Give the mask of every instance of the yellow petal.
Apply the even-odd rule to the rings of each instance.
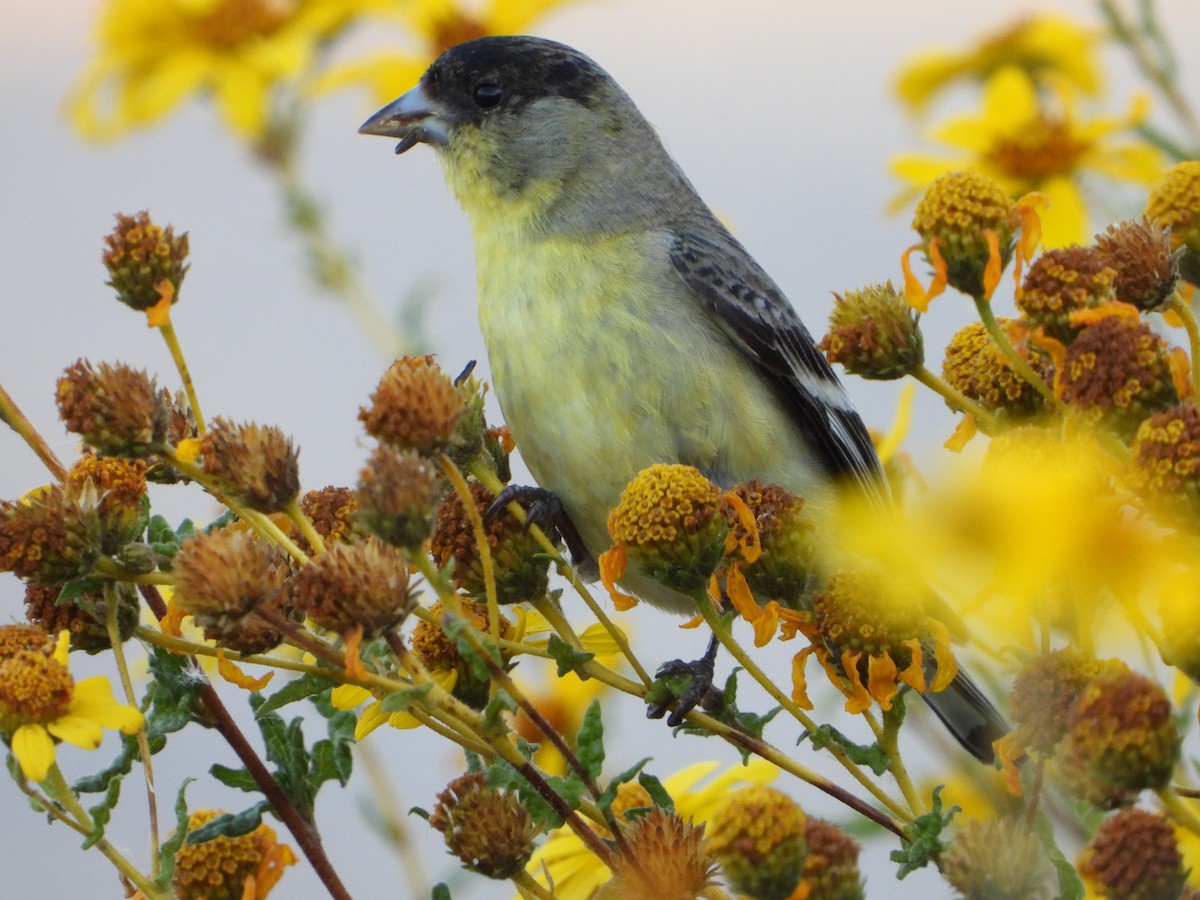
[[[1012,134],[1021,130],[1038,112],[1038,98],[1033,82],[1025,72],[1016,67],[1004,67],[990,77],[985,86],[984,107],[982,125],[993,134]]]
[[[351,684],[342,684],[333,688],[331,692],[331,703],[337,710],[349,710],[361,704],[371,697],[371,693],[367,688]]]
[[[1041,213],[1042,231],[1042,242],[1045,249],[1053,249],[1085,242],[1089,234],[1087,210],[1081,194],[1074,181],[1064,177],[1054,177],[1044,182],[1039,188],[1049,202],[1049,207]]]
[[[382,702],[376,701],[365,708],[359,718],[355,728],[355,740],[361,740],[389,720],[389,715],[383,711]]]
[[[620,652],[620,648],[613,636],[601,623],[595,623],[584,630],[580,636],[580,640],[584,649],[601,657],[614,655]]]
[[[273,671],[256,678],[248,675],[232,661],[226,657],[222,648],[217,649],[217,669],[222,678],[238,687],[252,692],[259,691],[271,681],[275,673]]]
[[[34,782],[41,782],[46,778],[55,760],[55,744],[43,726],[35,724],[23,724],[15,731],[12,737],[10,747],[26,777]]]
[[[110,684],[105,676],[93,676],[76,683],[67,715],[89,719],[102,727],[121,731],[127,734],[134,734],[142,727],[144,720],[141,712],[134,707],[119,703],[113,697]]]
[[[85,750],[96,750],[100,745],[103,738],[103,731],[100,725],[91,719],[76,716],[64,715],[45,726],[44,730],[61,740]]]
[[[898,670],[895,662],[887,652],[877,655],[868,656],[868,693],[879,703],[881,708],[886,711],[890,710],[892,706],[892,701],[898,692],[897,679]]]

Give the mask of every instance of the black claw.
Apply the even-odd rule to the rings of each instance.
[[[677,698],[648,704],[647,711],[648,718],[660,719],[671,706],[675,707],[667,719],[667,725],[673,728],[681,724],[689,713],[698,705],[708,706],[710,702],[720,702],[713,684],[716,654],[720,644],[714,634],[703,657],[694,661],[672,660],[661,666],[656,673],[656,679],[685,675],[691,677],[687,687]]]
[[[572,557],[572,564],[577,568],[594,567],[595,562],[557,495],[551,491],[538,486],[507,485],[489,506],[484,515],[485,522],[489,522],[511,502],[518,502],[527,512],[525,527],[537,524],[554,540],[560,538],[566,545]]]

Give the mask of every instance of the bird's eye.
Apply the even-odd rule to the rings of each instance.
[[[499,105],[504,98],[504,91],[497,85],[490,83],[483,83],[475,87],[473,97],[476,104],[483,109],[490,109]]]

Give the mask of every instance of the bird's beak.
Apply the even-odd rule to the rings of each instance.
[[[358,133],[398,138],[400,142],[395,149],[396,154],[404,153],[420,142],[443,145],[449,143],[445,122],[437,116],[438,107],[425,93],[422,86],[418,85],[391,103],[379,110],[360,126]]]

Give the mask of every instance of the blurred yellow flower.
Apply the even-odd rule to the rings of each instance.
[[[155,123],[193,94],[213,94],[225,125],[240,138],[259,138],[268,120],[272,89],[281,82],[298,78],[313,65],[315,51],[358,13],[382,7],[384,0],[108,0],[101,14],[96,31],[97,54],[78,79],[68,99],[68,113],[75,128],[88,139],[109,140]]]
[[[1118,139],[1114,136],[1138,126],[1146,116],[1145,99],[1135,99],[1125,116],[1103,116],[1085,120],[1078,114],[1071,91],[1062,85],[1052,98],[1040,98],[1033,80],[1018,67],[1006,67],[987,78],[982,112],[952,116],[932,132],[932,139],[961,151],[961,155],[947,158],[920,153],[903,153],[892,158],[891,170],[909,185],[893,203],[900,209],[921,194],[926,186],[945,172],[972,168],[996,180],[1014,199],[1035,190],[1046,197],[1050,206],[1041,213],[1044,247],[1053,248],[1082,242],[1093,232],[1079,183],[1082,175],[1094,172],[1109,179],[1149,185],[1162,173],[1162,156],[1156,148],[1139,138]]]
[[[664,779],[662,785],[675,803],[675,810],[682,818],[699,824],[707,821],[730,794],[743,786],[768,784],[778,776],[780,770],[764,760],[754,758],[747,765],[730,767],[702,787],[696,786],[720,766],[716,761],[695,763]],[[548,871],[556,900],[586,900],[611,877],[609,871],[568,827],[562,827],[536,850],[526,869],[542,886],[548,886],[546,879]],[[619,817],[628,809],[652,805],[649,796],[636,781],[620,786],[613,808]]]
[[[931,49],[919,53],[901,69],[897,77],[896,90],[902,101],[913,110],[920,111],[941,91],[959,81],[984,81],[1001,68],[1013,66],[1025,72],[1036,82],[1056,78],[1064,79],[1085,94],[1097,94],[1100,90],[1102,81],[1095,50],[1100,32],[1083,26],[1064,16],[1037,13],[1024,16],[1001,31],[987,34],[972,47],[965,49]]]
[[[314,83],[314,92],[325,92],[365,84],[371,92],[373,103],[382,105],[416,84],[430,63],[445,50],[465,41],[485,36],[528,33],[536,20],[569,0],[489,0],[481,7],[470,8],[460,0],[411,0],[394,6],[394,16],[414,37],[419,48],[411,53],[384,52],[352,62],[333,67]]]

